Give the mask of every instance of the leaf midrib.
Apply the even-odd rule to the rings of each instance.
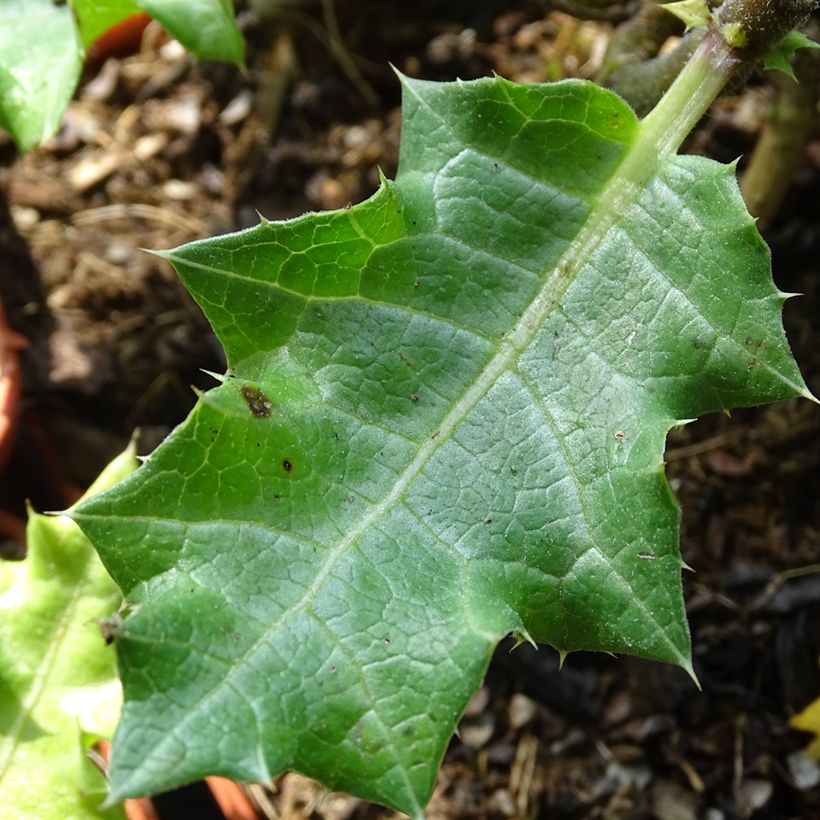
[[[339,560],[353,544],[402,500],[406,491],[438,450],[446,443],[459,425],[486,395],[504,373],[512,369],[569,287],[592,252],[642,191],[641,182],[647,180],[656,172],[661,160],[652,146],[645,146],[639,127],[635,140],[600,192],[584,223],[514,327],[499,341],[499,349],[440,423],[434,435],[422,444],[417,454],[402,472],[387,495],[364,516],[358,523],[327,555],[324,564],[298,602],[282,613],[266,632],[273,630],[299,609],[311,603]],[[416,99],[431,110],[426,102],[416,94]],[[412,84],[406,87],[413,93]]]

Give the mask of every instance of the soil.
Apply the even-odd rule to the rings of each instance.
[[[39,508],[60,508],[73,498],[139,427],[142,451],[148,451],[182,420],[209,379],[202,371],[224,369],[223,353],[204,319],[167,264],[139,248],[158,249],[256,223],[258,211],[272,220],[362,200],[396,170],[400,121],[398,83],[388,63],[413,76],[444,80],[498,74],[523,82],[595,75],[612,30],[610,22],[579,22],[534,2],[337,2],[335,20],[318,4],[293,0],[268,19],[240,12],[249,46],[248,71],[194,61],[151,23],[136,53],[89,66],[59,134],[23,158],[0,136],[0,182],[6,201],[0,204],[0,292],[12,329],[26,337],[22,415],[14,451],[0,475],[0,508],[20,517],[27,497]],[[681,670],[629,658],[573,654],[560,672],[552,649],[501,646],[446,755],[429,818],[785,818],[820,817],[820,767],[800,753],[809,738],[790,729],[788,718],[820,694],[820,414],[811,402],[797,401],[703,419],[669,436],[669,476],[682,504],[682,557],[695,570],[684,578],[700,692]],[[786,329],[810,388],[820,394],[820,349],[812,322],[820,307],[820,141],[815,134],[777,220],[767,230],[779,287],[806,295],[785,305]],[[728,161],[751,149],[764,120],[771,89],[758,77],[749,91],[722,100],[690,141],[690,149]],[[262,816],[289,818],[383,818],[395,814],[343,795],[329,795],[303,776],[286,775],[250,793]]]

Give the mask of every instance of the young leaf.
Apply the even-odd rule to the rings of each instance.
[[[244,41],[237,27],[234,13],[233,0],[135,0],[139,6],[162,24],[167,31],[188,49],[199,57],[230,62],[240,65],[244,63]]]
[[[794,728],[802,731],[811,733],[815,735],[806,750],[807,754],[820,759],[820,697],[807,706],[799,713],[793,716],[790,721],[790,725]]]
[[[118,646],[125,702],[111,763],[112,797],[150,793],[210,773],[261,781],[288,767],[421,818],[446,744],[499,639],[510,632],[568,651],[582,649],[632,653],[692,668],[681,590],[677,508],[663,471],[663,447],[668,429],[705,412],[807,393],[779,324],[783,295],[772,286],[768,251],[741,202],[732,168],[698,157],[678,157],[657,119],[641,123],[616,95],[581,81],[522,87],[499,78],[444,84],[406,80],[400,173],[363,204],[186,245],[166,254],[209,317],[227,352],[232,376],[201,397],[193,413],[129,480],[73,512],[138,612],[126,619]]]
[[[87,46],[107,30],[138,11],[143,10],[159,21],[167,31],[193,53],[202,58],[226,61],[242,65],[244,60],[244,42],[236,24],[233,0],[73,0],[83,39],[83,45]]]
[[[0,802],[10,817],[44,820],[87,820],[123,817],[122,807],[99,811],[107,787],[103,776],[86,757],[86,749],[100,737],[112,737],[121,698],[112,648],[106,646],[95,621],[113,615],[122,597],[80,529],[66,517],[49,517],[31,513],[27,529],[28,555],[23,562],[0,562]],[[120,480],[137,466],[131,448],[105,469],[90,492],[95,492]]]
[[[30,148],[49,137],[56,131],[79,78],[82,65],[81,50],[70,7],[47,0],[4,0],[0,5],[0,126],[9,132],[22,151]]]
[[[793,57],[798,50],[805,48],[815,49],[820,48],[820,44],[812,40],[800,31],[794,30],[783,37],[763,58],[763,65],[765,69],[781,71],[793,80],[797,81],[792,65]]]
[[[0,0],[0,126],[9,132],[20,150],[27,150],[53,135],[57,130],[80,77],[85,47],[114,25],[141,9],[155,17],[171,35],[200,57],[244,64],[244,43],[236,24],[232,0],[76,0],[68,4],[50,0]]]
[[[124,20],[140,11],[139,6],[132,0],[72,0],[78,26],[80,30],[83,47],[87,47],[108,30]]]

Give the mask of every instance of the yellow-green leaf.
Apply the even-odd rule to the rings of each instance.
[[[807,753],[817,758],[820,758],[820,697],[810,704],[798,714],[792,717],[790,721],[790,725],[797,730],[813,733],[815,737],[811,742],[807,748]]]
[[[116,675],[114,648],[105,644],[96,620],[113,615],[122,597],[81,530],[66,516],[45,516],[31,512],[27,530],[28,554],[23,562],[0,562],[0,803],[4,817],[26,820],[87,820],[122,817],[122,807],[99,810],[107,784],[86,755],[87,748],[101,737],[112,737],[122,695]],[[132,447],[106,468],[89,493],[99,491],[129,474],[137,466]]]

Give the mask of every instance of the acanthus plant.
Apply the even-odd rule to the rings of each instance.
[[[400,171],[366,203],[198,242],[164,253],[206,313],[226,350],[230,371],[131,478],[71,510],[130,604],[116,642],[125,701],[111,761],[111,800],[156,792],[210,773],[260,782],[289,768],[421,818],[448,741],[499,640],[510,633],[567,652],[582,649],[634,654],[678,665],[693,674],[682,594],[677,505],[664,475],[663,450],[668,430],[704,413],[798,396],[811,397],[788,348],[779,316],[786,297],[772,283],[768,251],[738,193],[733,167],[676,151],[738,67],[764,54],[813,7],[811,3],[729,0],[712,16],[699,48],[659,105],[641,122],[618,96],[584,81],[521,87],[500,78],[441,84],[405,79]]]

